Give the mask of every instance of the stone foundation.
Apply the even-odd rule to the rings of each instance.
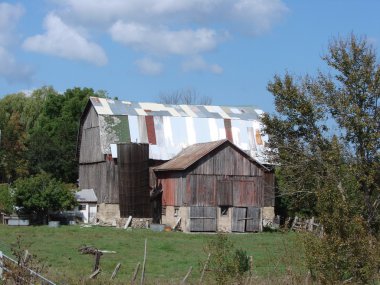
[[[98,209],[97,210],[96,219],[99,224],[103,224],[116,226],[117,222],[120,218],[120,213],[119,204],[108,204],[102,203],[97,205]]]

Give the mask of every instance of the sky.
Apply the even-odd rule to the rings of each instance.
[[[155,0],[18,0],[0,2],[0,96],[21,91],[28,92],[43,86],[52,86],[60,92],[76,87],[89,87],[95,90],[105,90],[111,98],[116,97],[122,100],[146,102],[158,101],[160,94],[169,94],[181,90],[192,90],[201,97],[206,96],[211,98],[214,105],[254,105],[269,113],[274,111],[273,99],[266,86],[276,74],[281,75],[287,71],[295,75],[315,74],[318,70],[329,72],[321,57],[326,52],[329,41],[337,37],[346,37],[351,33],[365,37],[378,50],[380,42],[380,0],[307,0]]]

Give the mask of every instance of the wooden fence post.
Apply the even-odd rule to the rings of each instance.
[[[3,268],[4,263],[3,262],[3,254],[1,250],[0,252],[0,280],[2,280]]]

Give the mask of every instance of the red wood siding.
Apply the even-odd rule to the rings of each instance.
[[[156,139],[156,135],[154,125],[154,120],[153,116],[145,116],[146,125],[147,131],[148,140],[149,144],[157,145]]]
[[[230,119],[224,119],[225,133],[226,131],[226,137],[229,141],[233,142],[232,130],[231,121]]]

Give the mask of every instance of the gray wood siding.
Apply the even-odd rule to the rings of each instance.
[[[100,139],[100,134],[98,116],[95,111],[93,107],[91,107],[88,112],[83,124],[81,132],[80,144],[79,162],[80,164],[85,163],[93,163],[97,162],[104,161],[104,155],[101,150]]]
[[[222,175],[253,176],[261,176],[264,174],[262,169],[254,163],[245,157],[240,153],[231,147],[226,146],[215,154],[206,156],[201,160],[191,172],[194,174]]]
[[[256,207],[248,207],[247,210],[246,230],[248,232],[257,232],[261,230],[261,209]]]
[[[275,176],[273,172],[268,172],[264,174],[264,206],[267,207],[274,207],[275,205]]]
[[[217,228],[217,208],[215,207],[211,207],[193,206],[195,207],[190,207],[190,231],[197,232],[215,232]]]
[[[232,219],[232,231],[235,232],[245,232],[245,226],[246,222],[245,217],[246,219],[246,213],[247,209],[245,208],[233,208]]]
[[[98,199],[98,203],[119,203],[118,177],[117,166],[113,161],[108,161],[104,162],[90,164],[81,164],[79,167],[79,187],[82,189],[94,189]]]

